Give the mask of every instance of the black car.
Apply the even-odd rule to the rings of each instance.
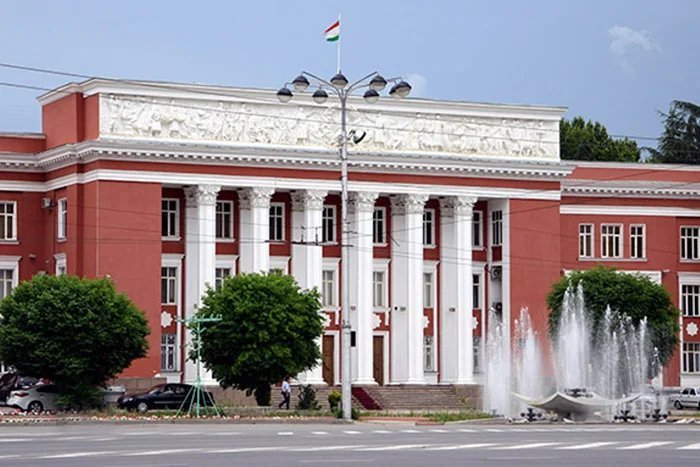
[[[4,405],[11,392],[16,390],[29,388],[35,385],[39,382],[39,378],[31,377],[12,372],[8,372],[0,376],[0,405]]]
[[[118,398],[117,405],[120,408],[130,410],[137,410],[142,413],[152,410],[165,409],[187,409],[192,403],[196,402],[197,391],[194,386],[188,384],[172,383],[156,385],[144,393],[133,395],[125,395]],[[213,406],[214,402],[213,395],[208,391],[201,389],[199,391],[199,403],[203,406]]]

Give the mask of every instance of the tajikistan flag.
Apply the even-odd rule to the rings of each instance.
[[[329,42],[334,42],[339,40],[340,28],[340,20],[338,20],[324,31],[325,40]]]

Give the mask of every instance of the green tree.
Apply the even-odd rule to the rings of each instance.
[[[258,405],[270,405],[270,385],[290,375],[294,375],[315,367],[321,356],[316,340],[322,335],[323,327],[320,312],[320,297],[318,291],[302,291],[291,276],[274,274],[244,274],[227,278],[218,290],[208,289],[197,315],[205,317],[221,316],[222,321],[202,324],[201,349],[202,362],[212,371],[213,376],[224,388],[229,387],[245,390],[249,394],[254,392]]]
[[[646,148],[650,153],[649,162],[689,164],[700,164],[700,106],[689,102],[681,101],[673,101],[668,113],[659,112],[664,124],[664,130],[660,138],[656,149]]]
[[[609,305],[612,310],[627,314],[636,326],[642,318],[646,317],[652,344],[657,348],[660,362],[664,366],[671,357],[678,342],[678,322],[679,312],[673,304],[669,294],[663,286],[654,283],[648,278],[641,275],[621,273],[611,268],[600,266],[586,271],[575,271],[554,284],[547,300],[550,311],[549,320],[550,335],[556,333],[564,295],[569,286],[576,288],[582,282],[586,307],[591,314],[592,324],[596,329],[604,317],[605,310]]]
[[[89,280],[67,275],[60,276],[38,275],[28,281],[21,282],[8,297],[0,302],[0,359],[17,369],[21,373],[50,379],[61,389],[63,403],[68,407],[81,408],[99,403],[99,387],[129,366],[133,360],[145,356],[148,348],[146,337],[150,331],[144,314],[125,295],[117,293],[113,283],[108,279]]]
[[[608,135],[607,128],[598,122],[586,121],[581,117],[575,117],[570,121],[562,119],[560,123],[560,145],[561,159],[566,160],[636,162],[640,160],[640,150],[635,141],[626,138],[622,139],[614,139]]]

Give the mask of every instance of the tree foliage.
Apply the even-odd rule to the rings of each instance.
[[[646,316],[652,344],[657,348],[660,362],[664,366],[671,357],[678,340],[678,320],[679,312],[673,304],[669,294],[663,286],[654,283],[646,276],[622,273],[610,268],[600,267],[585,271],[575,271],[554,284],[547,300],[550,311],[549,322],[550,333],[555,334],[565,292],[569,286],[576,288],[582,282],[587,311],[591,312],[592,324],[596,329],[603,318],[607,307],[629,316],[635,325]]]
[[[689,164],[700,164],[700,106],[689,102],[681,101],[672,101],[668,114],[660,112],[664,125],[664,130],[660,138],[656,149],[647,148],[650,153],[649,162]]]
[[[628,139],[614,139],[608,135],[607,129],[600,122],[586,121],[581,117],[575,117],[570,121],[562,119],[560,123],[560,143],[561,159],[587,161],[603,161],[636,162],[640,160],[640,150],[635,141]]]
[[[128,367],[134,359],[145,356],[148,348],[146,337],[150,332],[145,315],[125,295],[117,293],[113,283],[108,279],[89,280],[67,275],[60,276],[38,275],[28,281],[21,282],[8,297],[0,302],[0,359],[24,374],[51,379],[59,387],[66,403],[77,409],[96,400],[89,400],[96,395],[98,387]]]
[[[201,348],[202,361],[223,387],[232,387],[245,390],[249,393],[254,392],[259,405],[268,405],[270,398],[270,385],[290,375],[294,375],[315,367],[321,356],[316,340],[322,335],[323,327],[320,312],[320,297],[318,291],[302,291],[290,275],[273,274],[244,274],[227,278],[219,290],[208,289],[198,315],[204,317],[221,316],[222,320],[214,323],[206,323],[202,325]]]

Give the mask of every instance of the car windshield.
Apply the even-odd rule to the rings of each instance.
[[[164,386],[163,385],[159,385],[151,388],[148,392],[148,394],[156,394],[162,391],[162,390]]]

